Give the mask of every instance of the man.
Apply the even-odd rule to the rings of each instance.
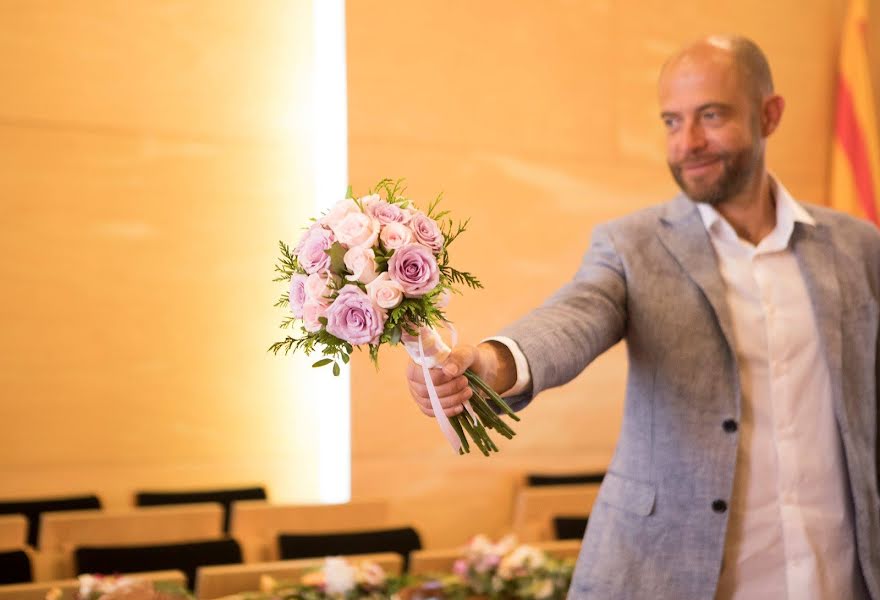
[[[878,299],[880,295],[880,233],[871,225],[824,208],[803,208],[765,169],[765,143],[781,120],[785,101],[775,93],[767,61],[756,44],[743,38],[713,36],[685,48],[664,65],[658,85],[669,167],[683,194],[674,200],[596,228],[591,245],[573,281],[530,314],[478,346],[459,346],[432,376],[447,414],[457,414],[470,392],[462,372],[468,367],[478,372],[518,410],[544,389],[565,384],[621,338],[627,341],[629,372],[621,436],[590,520],[570,592],[572,599],[880,600],[880,499],[878,495]],[[408,379],[411,393],[424,413],[432,414],[421,371],[410,364]]]

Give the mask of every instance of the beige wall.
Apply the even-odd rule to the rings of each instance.
[[[277,238],[294,239],[310,203],[307,100],[310,33],[308,0],[119,1],[36,0],[0,3],[0,271],[0,426],[0,497],[96,490],[117,506],[136,487],[265,481],[276,499],[314,499],[316,487],[314,383],[297,393],[293,362],[267,356],[265,349],[278,335],[271,270]],[[528,1],[348,0],[351,181],[361,191],[381,177],[407,176],[413,197],[426,199],[443,190],[448,209],[473,218],[471,229],[455,246],[457,264],[481,276],[487,290],[457,298],[451,312],[464,340],[475,341],[531,308],[572,274],[594,224],[659,200],[674,191],[665,169],[653,90],[656,68],[675,46],[709,30],[743,31],[765,46],[790,107],[771,148],[771,164],[797,195],[821,202],[826,181],[834,57],[843,10],[836,0],[761,2]],[[510,518],[511,492],[523,470],[602,468],[610,458],[619,423],[625,366],[622,349],[617,347],[570,386],[546,394],[523,414],[518,437],[493,458],[451,456],[434,424],[412,408],[403,385],[403,353],[384,352],[379,374],[359,355],[353,368],[353,494],[393,497],[396,518],[417,523],[430,546],[457,544],[473,532],[501,533]],[[874,56],[880,51],[876,23],[869,33]]]
[[[312,200],[305,138],[311,55],[310,2],[277,0],[190,2],[42,0],[0,3],[0,248],[0,395],[0,497],[96,490],[111,504],[123,504],[134,487],[202,486],[254,482],[267,482],[278,499],[315,499],[317,487],[313,407],[297,402],[290,362],[265,353],[277,336],[279,313],[271,306],[281,289],[271,282],[277,239],[294,237]]]
[[[350,175],[356,189],[364,189],[381,177],[408,177],[412,197],[426,200],[443,190],[447,209],[472,218],[471,230],[456,243],[453,262],[480,275],[487,289],[455,299],[451,312],[463,340],[475,342],[537,304],[572,275],[594,224],[668,198],[675,190],[664,163],[662,134],[655,102],[655,78],[662,61],[679,45],[708,32],[740,32],[754,38],[768,53],[779,90],[789,100],[783,125],[770,144],[770,165],[797,197],[813,202],[823,202],[829,156],[835,59],[844,9],[838,0],[721,2],[617,0],[567,1],[348,1],[350,138]],[[378,375],[364,359],[355,363],[353,375],[354,494],[393,493],[397,513],[419,524],[429,545],[455,545],[477,530],[499,535],[509,521],[512,489],[522,471],[602,469],[610,459],[619,428],[626,365],[624,349],[618,345],[569,386],[546,393],[522,414],[518,437],[493,458],[452,456],[435,426],[412,406],[403,383],[404,353],[386,352]],[[874,56],[880,56],[880,27],[875,23],[869,32]],[[880,2],[872,1],[873,14],[880,15]]]

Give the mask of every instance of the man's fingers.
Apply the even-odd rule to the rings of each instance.
[[[477,350],[474,346],[465,345],[461,346],[457,346],[449,355],[441,366],[442,372],[451,377],[462,375],[466,369],[470,367],[477,357]]]

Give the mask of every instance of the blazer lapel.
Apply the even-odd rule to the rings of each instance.
[[[836,255],[828,227],[820,223],[815,226],[798,223],[792,236],[792,249],[796,257],[809,294],[817,325],[821,346],[825,355],[831,381],[834,409],[840,425],[844,430],[849,430],[842,390],[842,318],[841,295],[836,266]]]
[[[660,219],[661,223],[657,234],[661,242],[679,264],[686,274],[699,288],[709,303],[735,363],[736,357],[732,343],[733,337],[732,321],[726,299],[725,287],[718,266],[714,248],[697,209],[685,196],[680,196],[670,204],[670,209],[667,215]]]

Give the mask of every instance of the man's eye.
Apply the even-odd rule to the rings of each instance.
[[[664,117],[663,120],[664,125],[667,129],[671,129],[676,125],[677,121],[675,118],[671,117]]]
[[[708,111],[703,113],[703,118],[707,120],[716,120],[719,116],[717,112],[713,111]]]

